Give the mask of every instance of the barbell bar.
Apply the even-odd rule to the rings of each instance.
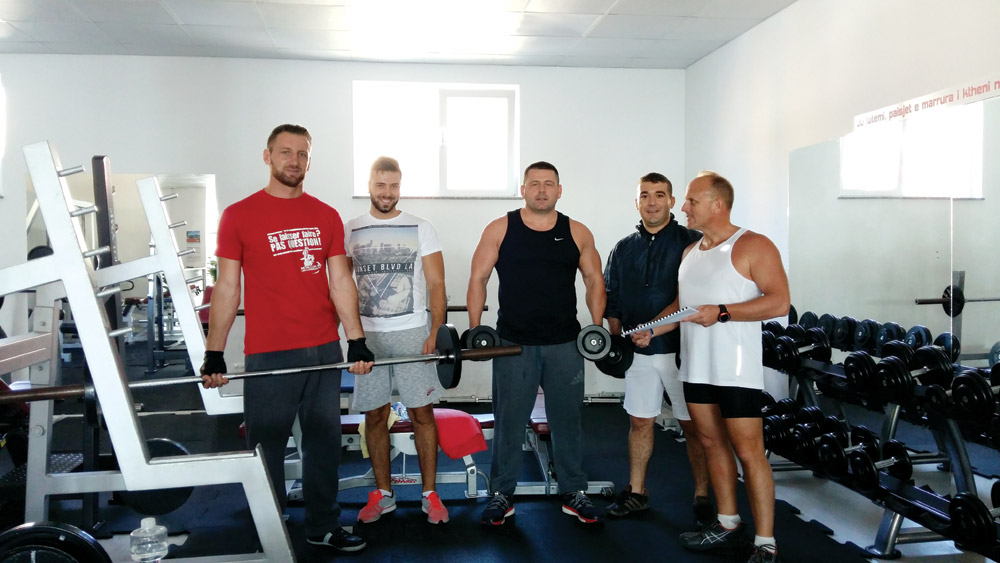
[[[915,304],[920,305],[939,304],[950,317],[958,317],[962,312],[966,303],[973,302],[993,302],[1000,301],[1000,297],[980,298],[966,298],[962,289],[958,286],[954,285],[949,285],[944,291],[941,298],[919,299],[915,299]]]
[[[386,366],[410,363],[436,361],[439,380],[443,387],[450,389],[458,386],[461,374],[461,361],[468,360],[490,359],[495,357],[519,355],[522,351],[521,346],[509,346],[461,350],[459,337],[453,326],[445,324],[439,328],[436,338],[437,353],[389,358],[374,361],[374,366]],[[9,403],[76,398],[84,396],[92,384],[78,384],[65,386],[22,389],[0,393],[0,404]],[[223,375],[231,380],[268,376],[286,375],[326,370],[349,369],[354,362],[342,362],[340,363],[247,372],[235,372]],[[127,383],[130,389],[137,389],[184,384],[203,383],[201,376],[181,377],[132,382]]]

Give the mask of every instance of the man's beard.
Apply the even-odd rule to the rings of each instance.
[[[284,172],[279,173],[276,169],[272,167],[272,176],[279,182],[288,187],[295,188],[300,187],[304,179],[304,172],[299,171],[298,175],[293,175],[292,173]]]
[[[376,196],[370,196],[371,203],[379,212],[384,213],[388,213],[394,210],[398,203],[398,199],[393,201],[386,209]]]

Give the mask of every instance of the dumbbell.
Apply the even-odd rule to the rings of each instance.
[[[819,423],[824,417],[819,408],[814,406],[810,406],[798,409],[794,413],[770,415],[763,418],[762,425],[765,445],[767,449],[779,453],[788,452],[792,435],[792,431],[796,424]]]
[[[997,532],[994,520],[1000,515],[1000,490],[1000,481],[994,483],[991,493],[991,498],[994,508],[990,510],[974,493],[966,492],[959,492],[949,503],[949,514],[950,518],[949,535],[961,546],[975,549],[988,547],[997,542]]]
[[[851,429],[849,446],[838,435],[830,434],[821,436],[816,451],[816,457],[820,468],[827,474],[836,478],[842,478],[847,476],[849,467],[848,456],[857,451],[863,451],[871,458],[876,457],[879,451],[878,444],[878,439],[874,433],[864,426],[856,426]]]
[[[997,411],[997,396],[1000,390],[1000,364],[996,364],[990,371],[990,379],[988,379],[977,370],[966,370],[953,380],[951,388],[953,401],[958,411],[963,417],[973,420],[982,420],[992,417]]]
[[[908,481],[912,475],[912,462],[905,447],[900,441],[890,440],[882,448],[882,460],[875,462],[867,452],[860,450],[852,452],[848,457],[853,483],[858,490],[864,493],[878,491],[880,482],[879,472],[885,470],[891,476],[901,481]]]
[[[486,325],[479,325],[461,333],[461,340],[464,348],[469,349],[476,349],[498,347],[501,345],[500,337],[496,330]],[[490,358],[475,358],[475,361],[484,361]]]
[[[799,411],[801,407],[796,401],[790,398],[784,398],[777,402],[775,402],[772,396],[766,392],[762,392],[762,418],[770,416],[793,415]]]
[[[831,339],[832,344],[842,350],[848,350],[852,349],[853,345],[854,334],[858,323],[857,320],[849,316],[844,316],[837,320],[834,326],[834,330]]]
[[[834,330],[837,322],[837,318],[831,314],[825,313],[819,317],[817,327],[823,330],[829,338],[833,339]]]
[[[797,370],[801,365],[801,359],[803,355],[820,362],[830,362],[832,351],[829,339],[821,329],[814,328],[806,330],[803,339],[797,341],[790,336],[777,337],[772,354],[775,368],[790,373]]]
[[[853,390],[866,394],[876,393],[875,376],[877,365],[871,354],[865,351],[856,351],[849,354],[843,363],[844,372],[850,386]],[[895,340],[887,342],[882,346],[882,354],[884,358],[890,356],[900,358],[908,365],[913,359],[913,351],[902,341]]]
[[[790,304],[788,313],[787,317],[789,325],[798,324],[799,320],[798,312],[794,306]]]
[[[872,319],[866,319],[857,323],[854,331],[853,338],[854,350],[876,351],[877,343],[878,334],[882,327],[880,323]]]
[[[597,361],[606,357],[610,351],[611,347],[611,336],[608,330],[600,325],[590,325],[583,328],[578,335],[576,342],[578,351],[586,359],[593,361]]]
[[[904,336],[904,342],[914,350],[921,347],[932,344],[931,340],[932,336],[931,333],[927,327],[921,325],[917,325],[910,328]]]
[[[798,324],[802,326],[807,329],[812,328],[817,328],[819,325],[819,317],[814,313],[810,311],[806,311],[799,316]]]
[[[785,329],[780,322],[776,321],[769,321],[762,324],[762,331],[770,332],[772,334],[776,337],[784,335]]]
[[[960,339],[956,336],[949,332],[944,332],[937,336],[933,341],[933,345],[944,348],[949,355],[952,362],[957,362],[961,352],[961,348]]]
[[[874,377],[874,387],[884,400],[897,403],[912,397],[914,388],[918,382],[923,385],[928,385],[934,383],[949,382],[954,369],[947,354],[942,348],[934,346],[923,346],[915,351],[913,361],[909,363],[895,356],[885,357],[877,364]],[[916,366],[911,371],[910,366]]]
[[[875,354],[880,357],[885,355],[882,350],[885,343],[892,341],[902,341],[905,337],[906,331],[897,323],[889,321],[883,324],[878,331],[876,338],[875,350]]]
[[[808,465],[813,465],[817,460],[818,445],[824,436],[831,436],[846,446],[848,445],[848,435],[844,423],[834,416],[827,416],[816,423],[797,424],[792,429],[789,443],[791,450],[795,455],[795,459],[800,460]]]

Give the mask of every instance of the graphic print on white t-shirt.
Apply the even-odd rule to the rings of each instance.
[[[313,253],[322,251],[321,230],[317,227],[310,227],[306,228],[295,228],[272,232],[267,234],[268,241],[273,257],[297,252],[302,263],[301,272],[317,273],[322,267],[322,261],[317,261]]]
[[[351,233],[349,253],[352,257],[358,288],[360,315],[368,317],[394,317],[414,313],[414,273],[416,261],[420,261],[418,227],[414,225],[369,225],[357,229]]]

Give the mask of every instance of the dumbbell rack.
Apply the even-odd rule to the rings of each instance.
[[[43,307],[65,295],[72,307],[86,358],[121,471],[100,471],[61,473],[50,463],[53,405],[49,401],[36,402],[31,406],[25,517],[27,521],[47,521],[49,496],[119,490],[144,490],[238,483],[242,484],[263,552],[204,558],[189,558],[184,561],[293,561],[294,554],[260,450],[243,452],[150,458],[127,383],[122,359],[113,341],[121,331],[111,331],[102,299],[120,290],[120,282],[162,271],[171,286],[187,288],[171,231],[170,225],[154,178],[137,181],[142,203],[157,247],[157,254],[95,271],[90,258],[108,252],[109,248],[87,250],[77,217],[97,210],[92,208],[71,211],[68,188],[63,177],[82,170],[82,166],[64,171],[47,141],[24,147],[24,154],[54,254],[0,270],[0,296],[37,288],[38,301]],[[191,355],[202,356],[205,342],[191,298],[178,300],[182,324],[199,328],[184,331]],[[35,352],[29,378],[33,386],[48,386],[56,383],[58,368],[51,355]],[[35,308],[33,341],[55,338],[48,317]],[[238,412],[234,403],[202,391],[208,411]]]

